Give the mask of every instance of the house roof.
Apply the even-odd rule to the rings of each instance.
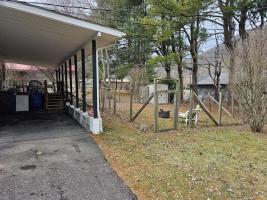
[[[7,70],[16,71],[38,71],[38,68],[37,68],[33,66],[24,65],[20,64],[6,63],[5,65]]]
[[[82,48],[84,48],[87,56],[91,54],[91,48],[90,41],[95,40],[97,41],[97,48],[105,47],[114,43],[123,36],[123,32],[111,28],[77,18],[65,15],[36,6],[29,4],[10,1],[6,1],[0,0],[0,54],[4,59],[5,62],[16,63],[37,66],[56,68],[63,63],[63,62]]]
[[[205,75],[198,78],[198,85],[213,85],[213,81],[209,75]],[[227,73],[222,73],[220,76],[220,85],[228,85],[229,83],[229,74]]]

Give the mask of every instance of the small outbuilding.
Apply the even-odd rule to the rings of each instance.
[[[215,88],[214,83],[210,75],[205,75],[198,78],[198,93],[201,99],[203,100],[207,100],[209,95],[215,97]],[[228,92],[229,78],[229,74],[227,73],[222,73],[220,76],[220,88],[223,94],[223,98],[226,99],[228,98]]]
[[[140,103],[146,103],[144,102],[148,101],[149,97],[154,94],[154,84],[149,84],[149,85],[141,87],[140,90]],[[159,93],[158,96],[158,103],[161,104],[168,104],[169,102],[169,97],[168,93]],[[166,84],[158,84],[157,87],[158,92],[165,91],[169,90],[168,89],[168,85]],[[154,97],[153,97],[150,102],[150,103],[154,103]]]

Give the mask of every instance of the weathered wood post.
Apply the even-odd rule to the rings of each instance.
[[[137,118],[149,103],[154,96],[154,94],[152,94],[149,98],[142,106],[136,113],[132,118],[131,121],[132,122]]]
[[[211,111],[212,108],[211,107],[211,99],[210,94],[209,92],[208,96],[209,110],[210,113]]]
[[[232,93],[231,100],[231,108],[232,106],[231,110],[232,114],[231,112],[233,119],[234,117],[234,97]]]
[[[193,95],[194,101],[197,101],[195,102],[199,104],[199,105],[206,114],[216,125],[217,127],[219,124],[216,120],[211,114],[208,110],[208,109],[205,105],[195,93],[193,91]]]
[[[117,77],[115,80],[115,87],[113,97],[114,98],[113,101],[113,114],[115,115],[116,114],[116,110],[117,98]]]
[[[107,93],[108,97],[108,107],[110,111],[111,107],[111,86],[110,71],[110,64],[108,52],[106,47],[105,49],[105,51],[107,62],[107,70],[108,86],[109,90],[108,88],[108,95]]]
[[[189,116],[189,127],[192,128],[193,128],[193,124],[192,119],[193,111],[192,113],[193,109],[193,95],[192,86],[190,89],[190,101]]]
[[[133,111],[133,88],[131,83],[130,88],[130,111],[129,115],[130,121],[132,121]]]
[[[108,96],[108,105],[110,111],[111,108],[111,85],[109,85]]]
[[[223,98],[222,93],[221,91],[219,94],[219,125],[222,125],[222,102],[223,104],[222,100],[222,96]]]
[[[104,56],[103,51],[105,50],[101,50],[99,51],[100,53],[103,67],[102,74],[103,72],[102,76],[103,78],[101,79],[103,79],[100,86],[101,100],[102,111],[106,110],[105,109],[105,106],[106,92],[105,88],[106,84],[106,67],[104,59]]]
[[[101,100],[102,104],[102,109],[104,112],[105,108],[105,99],[106,95],[105,90],[105,85],[104,84],[105,84],[103,81],[103,86],[101,87],[100,88],[101,92],[102,90],[102,102]],[[102,88],[102,89],[101,90],[101,88]]]
[[[116,103],[117,103],[117,89],[115,88],[115,90],[114,90],[113,113],[115,115],[116,114]],[[116,86],[117,87],[117,86]]]
[[[178,127],[178,119],[179,107],[180,91],[180,83],[179,78],[176,82],[175,98],[174,101],[175,105],[174,106],[174,129],[176,130]]]
[[[157,80],[158,79],[154,78],[154,130],[157,134],[158,130],[158,119],[159,115],[158,108],[158,93],[157,84]]]

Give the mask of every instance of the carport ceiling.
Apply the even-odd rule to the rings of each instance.
[[[3,1],[0,1],[0,54],[6,62],[11,62],[36,66],[40,66],[54,68],[58,67],[66,59],[82,48],[85,48],[87,56],[91,51],[90,44],[92,39],[97,39],[97,48],[105,47],[113,43],[123,36],[123,33],[117,30],[89,22],[76,18],[64,15],[35,6],[28,4]]]

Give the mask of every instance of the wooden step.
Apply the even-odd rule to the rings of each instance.
[[[47,104],[63,104],[63,101],[48,101]]]
[[[63,96],[58,94],[49,94],[47,95],[46,104],[46,110],[51,111],[63,111],[64,107],[63,98]]]

